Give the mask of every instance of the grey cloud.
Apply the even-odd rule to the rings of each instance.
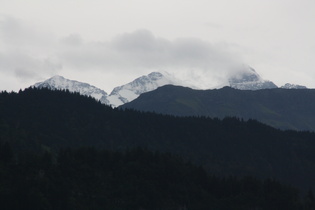
[[[126,33],[118,36],[109,42],[97,43],[88,43],[78,48],[63,51],[60,56],[69,64],[79,68],[96,67],[105,69],[110,68],[120,69],[125,71],[126,68],[131,70],[144,68],[157,69],[161,69],[165,68],[172,69],[185,69],[189,68],[199,69],[203,71],[227,71],[232,66],[240,64],[238,57],[228,52],[222,46],[209,43],[196,38],[183,38],[172,41],[157,37],[147,30],[139,30],[132,33]]]
[[[116,37],[112,40],[111,45],[114,49],[124,52],[132,52],[132,53],[136,52],[151,53],[160,52],[164,52],[169,48],[171,43],[165,39],[155,37],[150,31],[142,29],[143,30],[138,30],[132,33],[127,33],[120,35]]]
[[[124,64],[131,70],[137,67],[142,69],[165,70],[192,80],[196,78],[203,83],[205,88],[221,83],[224,79],[224,83],[229,76],[230,75],[237,74],[239,70],[244,70],[244,66],[242,60],[237,54],[230,50],[230,48],[235,48],[235,46],[231,47],[230,44],[226,43],[213,44],[197,38],[183,38],[172,40],[172,41],[154,36],[150,31],[142,30],[121,35],[112,40],[107,46],[111,48],[110,52],[115,53],[122,66]]]
[[[59,62],[58,58],[54,57],[52,51],[53,51],[52,46],[56,47],[53,37],[47,32],[30,27],[29,25],[18,19],[10,17],[2,17],[0,20],[0,42],[2,46],[0,49],[0,72],[23,80],[41,77],[46,77],[56,73],[56,72],[62,68],[62,64]]]
[[[190,67],[206,69],[214,71],[220,67],[226,66],[229,64],[234,64],[238,62],[235,55],[232,55],[219,46],[214,45],[196,38],[183,38],[172,41],[156,37],[149,31],[142,30],[132,33],[123,35],[113,41],[115,47],[119,46],[118,51],[123,55],[125,60],[131,60],[131,62],[136,62],[137,64],[146,66],[148,64],[157,67],[162,67],[164,66],[180,68],[185,68]]]
[[[23,38],[23,34],[21,29],[21,25],[19,23],[15,18],[3,17],[2,18],[0,21],[0,33],[1,39],[5,41],[6,43],[9,42],[15,41]]]
[[[20,78],[27,78],[49,76],[58,73],[61,69],[84,72],[95,70],[108,73],[109,72],[123,74],[129,74],[137,72],[143,72],[164,70],[179,73],[188,72],[190,77],[203,77],[203,75],[212,75],[212,77],[221,77],[226,74],[230,74],[232,69],[240,63],[236,55],[227,50],[226,46],[209,43],[197,38],[182,38],[173,40],[169,40],[156,36],[151,32],[147,30],[140,30],[130,33],[121,34],[106,42],[90,42],[83,40],[80,34],[71,34],[58,40],[46,32],[38,31],[17,19],[11,18],[5,18],[0,23],[0,41],[4,42],[6,46],[0,53],[0,71],[10,73]]]
[[[207,21],[209,22],[205,22],[205,26],[213,29],[221,29],[223,26],[219,24],[217,24],[213,22]]]
[[[3,16],[0,20],[0,39],[3,41],[3,45],[8,48],[17,48],[15,49],[30,48],[34,49],[37,48],[41,48],[45,46],[54,46],[53,39],[53,35],[50,33],[38,28],[33,27],[19,19],[7,16]]]
[[[65,45],[72,46],[77,47],[75,46],[80,46],[83,42],[83,40],[79,34],[70,34],[70,35],[61,39],[61,43]]]
[[[58,63],[56,63],[47,58],[39,60],[40,59],[35,59],[29,58],[29,60],[27,61],[29,65],[23,65],[19,67],[15,68],[15,75],[19,78],[38,78],[40,77],[53,75],[55,74],[62,69],[62,65]]]
[[[14,70],[14,74],[17,78],[22,79],[28,79],[33,78],[39,75],[37,75],[37,74],[29,69],[24,68],[20,67],[16,67]]]
[[[61,64],[58,63],[48,58],[35,58],[23,53],[13,53],[1,54],[0,52],[0,71],[13,74],[18,78],[24,79],[28,79],[40,77],[47,75],[50,75],[55,73],[62,68]]]

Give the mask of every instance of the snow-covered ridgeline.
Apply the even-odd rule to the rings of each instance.
[[[77,92],[83,95],[91,96],[102,103],[113,107],[117,107],[121,105],[129,102],[137,98],[143,93],[155,90],[159,87],[166,85],[176,85],[188,87],[195,89],[203,89],[196,86],[178,79],[172,75],[166,72],[161,73],[159,72],[153,72],[149,74],[139,77],[131,82],[121,86],[115,87],[109,95],[103,90],[87,83],[67,79],[61,76],[55,76],[47,80],[35,84],[34,87],[67,90],[73,92]],[[229,77],[228,82],[230,87],[243,90],[253,90],[274,88],[278,88],[274,83],[268,80],[264,80],[253,68],[247,66],[236,74]],[[293,89],[302,88],[306,88],[305,86],[295,85],[287,83],[280,88],[288,88]],[[197,80],[194,84],[198,84]]]

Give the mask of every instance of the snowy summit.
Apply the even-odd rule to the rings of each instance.
[[[237,89],[244,90],[251,90],[268,89],[277,88],[277,86],[272,82],[268,80],[264,80],[253,68],[249,67],[246,69],[245,67],[244,71],[240,72],[240,73],[233,76],[229,78],[229,83],[230,87]]]
[[[110,95],[109,95],[108,99],[112,105],[117,106],[118,106],[131,101],[137,98],[140,94],[154,90],[162,86],[171,84],[174,85],[186,85],[182,82],[174,78],[170,75],[167,73],[153,72],[149,74],[138,78],[127,84],[114,88]]]
[[[90,96],[94,98],[104,104],[109,104],[109,102],[107,99],[108,94],[105,91],[98,88],[87,83],[79,82],[80,81],[70,80],[65,78],[57,75],[55,76],[42,82],[37,83],[33,85],[34,87],[41,88],[48,88],[54,90],[68,90],[71,92],[77,92],[81,94],[82,95]]]

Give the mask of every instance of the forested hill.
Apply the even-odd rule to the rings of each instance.
[[[53,152],[66,147],[74,148],[89,146],[101,149],[118,150],[123,151],[127,148],[143,147],[151,151],[169,152],[180,156],[197,164],[204,166],[207,171],[219,176],[226,175],[244,176],[249,175],[266,178],[274,178],[305,190],[315,187],[315,133],[309,132],[281,131],[265,125],[253,120],[245,121],[234,118],[227,118],[222,120],[203,117],[178,117],[116,109],[100,104],[93,99],[76,94],[63,91],[53,91],[45,89],[27,89],[18,93],[11,93],[1,92],[0,97],[0,140],[4,145],[7,141],[15,153],[36,152]]]
[[[11,161],[0,156],[0,209],[11,210],[29,209],[36,210],[70,210],[98,210],[102,209],[109,210],[117,209],[130,210],[213,210],[226,210],[235,209],[250,210],[254,209],[271,210],[278,210],[282,209],[291,210],[313,210],[315,206],[315,199],[311,190],[304,196],[299,195],[296,189],[271,179],[261,180],[251,177],[236,178],[232,177],[218,177],[208,174],[204,169],[195,166],[169,154],[154,153],[141,149],[128,150],[124,152],[97,150],[93,148],[82,148],[77,150],[65,149],[57,153],[29,154],[19,157],[18,161]]]
[[[239,90],[227,87],[211,90],[195,90],[184,87],[167,85],[159,88],[157,90],[143,94],[135,100],[122,106],[124,108],[134,109],[142,111],[148,111],[165,114],[169,114],[179,116],[203,116],[223,118],[229,116],[234,116],[245,119],[256,119],[271,126],[282,129],[309,130],[315,131],[315,89],[285,89],[279,88],[273,89],[253,90]]]

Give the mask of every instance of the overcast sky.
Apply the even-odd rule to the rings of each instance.
[[[271,80],[280,86],[287,82],[305,85],[315,89],[315,0],[167,0],[19,0],[0,0],[0,90],[19,90],[58,74],[67,78],[90,83],[109,92],[116,86],[124,84],[142,75],[155,71],[167,71],[183,78],[202,78],[209,86],[232,72],[241,64],[251,65],[264,79]]]

